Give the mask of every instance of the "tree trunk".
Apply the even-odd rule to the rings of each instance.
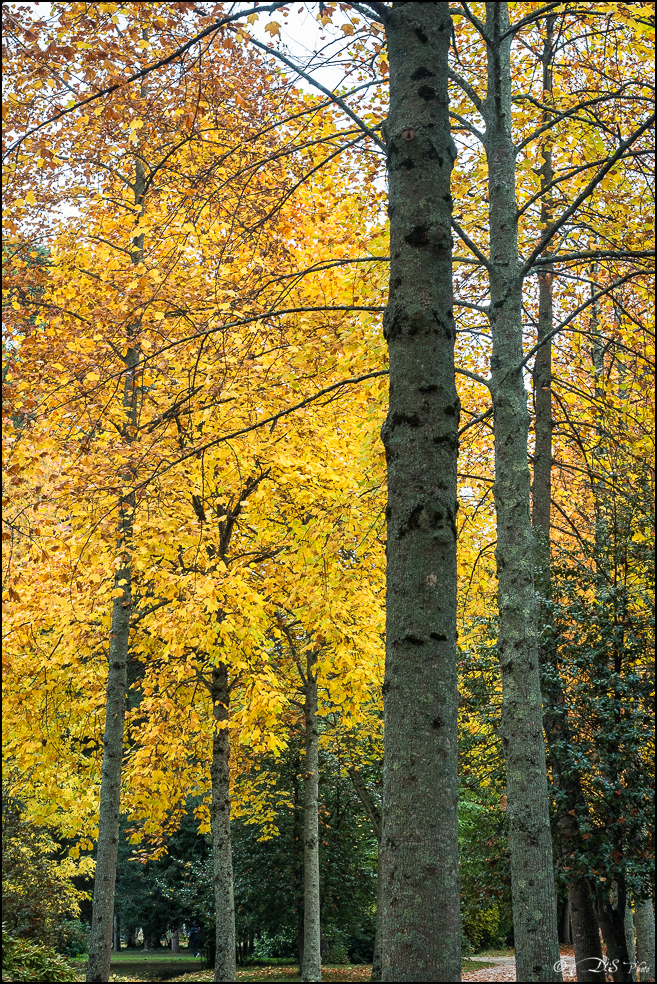
[[[109,641],[109,652],[99,818],[99,824],[88,963],[86,982],[105,982],[109,980],[111,955],[114,899],[118,851],[121,779],[126,702],[128,650],[132,604],[132,543],[135,501],[135,491],[128,491],[119,500],[119,515],[117,553],[120,559],[114,577],[114,594]],[[139,352],[131,344],[129,331],[123,399],[125,418],[122,434],[123,443],[129,444],[137,421],[138,405],[136,374]],[[143,161],[137,160],[134,187],[135,203],[141,206],[140,216],[144,213],[145,169]],[[143,260],[144,236],[133,238],[132,263],[137,264]],[[128,467],[120,471],[119,479],[129,485],[136,479],[134,468]]]
[[[552,343],[549,337],[553,328],[552,265],[546,264],[539,268],[539,299],[538,340],[549,339],[537,350],[533,373],[535,428],[535,444],[532,495],[532,525],[536,547],[536,586],[539,598],[539,664],[542,670],[542,685],[545,707],[544,725],[554,790],[567,800],[558,817],[554,833],[559,863],[563,865],[576,843],[581,850],[585,846],[578,837],[577,823],[570,810],[584,802],[579,774],[571,768],[564,769],[556,750],[567,742],[569,730],[557,656],[558,644],[552,629],[548,606],[552,595],[551,557],[552,435]],[[602,953],[597,922],[588,885],[582,878],[575,877],[569,883],[567,909],[570,924],[568,928],[574,947],[578,981],[601,981]],[[551,141],[547,139],[542,151],[541,184],[541,226],[545,227],[553,220],[550,187],[554,176]],[[543,50],[543,91],[552,93],[553,34],[555,15],[546,17],[546,34]]]
[[[570,898],[567,896],[562,910],[561,919],[561,924],[560,943],[567,945],[572,944],[571,929],[570,904]]]
[[[384,130],[389,178],[390,249],[391,257],[389,297],[384,320],[390,367],[389,409],[382,431],[388,474],[387,533],[387,599],[382,859],[383,879],[382,981],[459,981],[461,975],[457,806],[456,531],[459,402],[455,386],[454,359],[455,324],[452,310],[450,177],[456,153],[450,132],[448,110],[447,58],[452,26],[447,3],[394,3],[385,19],[390,75],[390,107]]]
[[[212,765],[210,771],[212,782],[212,802],[210,816],[212,831],[212,845],[214,884],[214,900],[216,912],[216,952],[214,970],[214,981],[234,981],[236,972],[235,959],[235,905],[233,897],[233,861],[230,837],[230,734],[228,728],[228,711],[230,700],[230,687],[228,681],[228,668],[224,662],[212,668],[212,714],[218,727],[212,739]]]
[[[633,914],[629,894],[626,899],[624,925],[626,946],[630,963],[629,964],[629,979],[634,982],[638,981],[638,976],[636,970],[636,955]]]
[[[602,950],[597,919],[593,907],[588,882],[583,878],[579,877],[570,882],[568,891],[571,916],[571,927],[578,982],[604,981],[605,977],[602,967],[603,963]]]
[[[216,911],[216,950],[214,982],[234,982],[236,977],[235,920],[233,886],[232,854],[230,828],[230,782],[229,766],[230,742],[228,725],[230,692],[227,667],[224,662],[212,668],[212,694],[213,716],[217,726],[213,738],[211,774],[212,789],[211,812],[211,825],[213,852],[214,895]]]
[[[113,940],[112,949],[116,952],[120,952],[121,946],[121,941],[120,918],[118,914],[114,914],[113,936]]]
[[[486,2],[488,85],[483,110],[486,128],[484,141],[489,170],[490,288],[490,315],[493,340],[491,387],[494,411],[495,463],[494,493],[497,516],[497,550],[499,630],[498,649],[503,681],[502,735],[507,771],[508,818],[517,978],[523,981],[562,981],[559,950],[538,656],[537,603],[534,587],[534,543],[530,519],[530,482],[527,462],[528,426],[527,396],[523,380],[522,293],[517,240],[517,205],[515,187],[515,151],[511,126],[512,112],[508,3]]]
[[[640,968],[640,981],[655,981],[655,920],[652,900],[649,896],[645,901],[636,904],[635,915],[637,946],[637,961]]]
[[[297,754],[294,762],[293,803],[292,852],[293,862],[292,874],[297,920],[297,946],[299,973],[300,976],[303,965],[303,929],[304,923],[303,912],[304,906],[302,880],[303,862],[301,856],[302,825],[300,815],[299,774],[301,766],[299,753]]]
[[[309,982],[321,981],[320,898],[318,805],[318,776],[319,770],[318,749],[317,712],[318,707],[317,682],[315,667],[317,656],[314,652],[308,654],[306,664],[304,718],[305,732],[304,805],[304,926],[301,980]]]
[[[171,935],[171,949],[172,953],[180,953],[179,936],[179,928],[177,927],[172,930]]]
[[[382,980],[382,956],[381,947],[383,894],[382,889],[382,863],[381,840],[381,818],[379,810],[360,774],[357,769],[350,767],[348,771],[355,790],[372,824],[378,847],[377,866],[377,903],[373,963],[370,981],[377,982]]]
[[[383,911],[382,870],[382,854],[380,848],[379,849],[377,860],[377,902],[374,945],[372,970],[370,979],[373,983],[382,981],[382,933]]]
[[[632,980],[630,968],[630,955],[628,954],[625,931],[625,916],[626,892],[624,879],[619,879],[611,899],[609,890],[596,882],[595,910],[606,947],[606,955],[612,980],[616,982],[627,982]]]

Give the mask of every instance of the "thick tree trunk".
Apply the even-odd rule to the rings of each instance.
[[[224,662],[212,668],[212,700],[214,721],[220,726],[213,736],[211,775],[212,789],[211,812],[211,825],[213,852],[214,895],[216,912],[216,950],[214,982],[234,982],[236,978],[235,923],[233,885],[232,853],[230,829],[230,779],[229,766],[230,744],[228,724],[230,692],[227,667]]]
[[[318,812],[319,774],[317,717],[318,703],[316,669],[317,653],[308,653],[306,666],[304,715],[305,737],[304,795],[304,929],[301,980],[308,982],[321,981],[320,896]]]
[[[530,485],[527,461],[529,417],[523,376],[522,293],[517,240],[516,162],[511,123],[512,119],[509,21],[507,2],[486,3],[488,84],[483,113],[486,124],[485,143],[489,174],[490,280],[490,315],[493,338],[491,389],[494,409],[495,469],[494,493],[497,516],[497,549],[499,629],[498,648],[503,680],[502,736],[507,770],[508,820],[517,976],[521,981],[560,981],[559,951],[538,655],[537,619],[538,609],[534,586],[534,542],[530,520]]]
[[[109,642],[109,651],[99,817],[99,826],[88,961],[86,982],[105,982],[109,980],[112,940],[114,898],[118,852],[121,778],[126,701],[128,652],[132,603],[132,564],[131,556],[135,501],[135,495],[132,491],[124,494],[119,502],[119,513],[117,554],[120,559],[114,577],[114,595]],[[122,436],[125,443],[130,443],[138,412],[136,369],[140,353],[131,346],[129,337],[125,361],[126,365],[123,400],[125,419]],[[142,161],[137,160],[134,187],[135,203],[143,208],[145,189],[145,169]],[[132,263],[137,264],[143,260],[143,235],[133,239]],[[136,477],[134,469],[121,470],[119,478],[128,486]]]
[[[636,904],[635,915],[637,950],[637,960],[640,970],[640,981],[655,981],[655,920],[652,900],[650,897],[643,902]]]
[[[452,309],[450,176],[456,154],[450,132],[448,110],[447,57],[452,27],[448,3],[393,3],[385,20],[390,71],[390,108],[384,131],[387,146],[391,258],[389,298],[384,320],[390,367],[389,409],[382,431],[388,473],[387,534],[387,611],[385,684],[385,751],[383,775],[383,981],[459,981],[461,972],[457,814],[456,529],[459,402],[455,386],[454,359],[455,324]]]

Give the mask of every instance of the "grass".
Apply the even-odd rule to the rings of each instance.
[[[126,950],[112,955],[111,973],[113,981],[159,981],[171,984],[205,984],[213,979],[215,971],[203,969],[200,957],[194,958],[189,949],[177,954],[164,950]],[[284,981],[296,984],[299,980],[299,968],[293,964],[259,967],[237,968],[237,980],[242,984],[259,982],[277,984]],[[321,968],[323,981],[369,981],[372,970],[371,965],[343,965],[330,964]],[[495,966],[485,960],[468,958],[463,961],[463,973]],[[76,957],[75,963],[82,969],[86,963],[86,956]],[[513,950],[495,951],[495,956],[513,956]],[[77,976],[79,981],[84,981],[84,972]]]
[[[166,951],[137,951],[125,951],[112,957],[112,981],[122,982],[158,981],[173,984],[205,984],[212,981],[214,974],[212,970],[202,970],[199,958],[195,960],[188,951],[177,955]],[[237,981],[244,984],[250,982],[275,983],[300,981],[297,965],[254,967],[237,970]],[[322,968],[322,979],[327,982],[364,982],[370,979],[371,965],[329,965]],[[463,965],[463,973],[493,966],[490,962],[468,958]],[[86,958],[77,958],[83,962]],[[83,974],[78,980],[84,980]]]
[[[170,984],[208,984],[214,977],[213,970],[203,970],[199,967],[187,973],[181,973],[183,966],[182,961],[178,964],[171,978],[161,978],[160,973],[166,965],[166,960],[154,961],[149,969],[146,959],[137,967],[130,967],[127,962],[122,960],[120,969],[112,967],[112,981],[163,981],[168,980]],[[277,984],[284,981],[294,984],[299,981],[299,970],[294,964],[283,967],[250,967],[244,970],[238,969],[237,980],[242,984],[259,982]],[[369,981],[373,967],[362,965],[355,966],[322,966],[322,980],[327,981],[339,982],[356,981]],[[466,960],[463,965],[463,972],[481,970],[494,965],[483,960]]]

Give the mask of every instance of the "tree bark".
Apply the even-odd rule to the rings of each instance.
[[[633,914],[629,894],[626,899],[624,925],[626,946],[630,963],[629,966],[629,979],[634,982],[638,981],[638,976],[636,970],[636,953]]]
[[[121,780],[126,702],[128,652],[132,603],[132,543],[135,502],[135,491],[128,491],[121,497],[118,507],[119,514],[117,551],[118,561],[114,577],[114,590],[110,634],[99,817],[99,825],[89,950],[86,982],[104,982],[109,981],[112,939],[114,898],[118,852]],[[139,355],[138,350],[132,346],[129,332],[123,399],[125,418],[122,434],[123,441],[129,444],[137,421],[138,405],[136,371]],[[137,158],[134,187],[135,204],[140,205],[142,217],[146,184],[144,163]],[[137,264],[143,260],[144,236],[133,238],[132,263]],[[119,479],[127,485],[133,483],[136,476],[132,467],[121,471]]]
[[[390,109],[384,129],[388,163],[391,264],[389,298],[384,320],[390,367],[389,409],[382,431],[388,472],[386,669],[384,686],[385,746],[383,777],[383,981],[459,981],[461,972],[457,813],[456,532],[459,399],[455,387],[454,360],[455,325],[452,308],[450,175],[456,155],[448,117],[447,57],[452,26],[448,3],[395,3],[385,18],[390,74]]]
[[[503,681],[502,735],[507,771],[508,818],[517,978],[524,981],[561,981],[559,948],[538,656],[537,603],[534,586],[534,542],[530,519],[530,482],[527,462],[528,426],[527,396],[523,380],[522,285],[517,240],[517,205],[515,185],[515,151],[512,132],[510,45],[508,3],[486,2],[486,34],[488,73],[487,95],[482,108],[486,126],[484,141],[489,170],[490,288],[490,316],[493,339],[491,389],[494,410],[495,474],[494,492],[497,517],[497,550],[499,630],[498,649]]]
[[[319,775],[317,717],[318,701],[316,669],[317,653],[309,652],[307,656],[305,680],[304,724],[305,730],[304,809],[304,935],[301,980],[308,982],[321,981],[320,894],[318,811]]]
[[[232,851],[230,829],[230,778],[229,767],[230,743],[228,726],[230,693],[227,667],[224,662],[212,668],[212,695],[213,717],[218,727],[213,737],[211,776],[212,789],[211,810],[211,828],[213,851],[214,894],[216,913],[216,950],[214,982],[235,982],[236,976],[235,922],[233,884]]]
[[[172,930],[171,935],[171,949],[172,953],[180,953],[179,938],[179,928],[177,927]]]
[[[606,948],[606,955],[612,980],[616,982],[627,982],[632,980],[630,966],[630,957],[627,947],[625,927],[626,886],[624,878],[619,878],[612,893],[597,881],[595,885],[595,908],[596,914]]]
[[[580,876],[570,881],[568,893],[571,915],[571,925],[573,945],[575,955],[577,978],[579,982],[605,981],[605,976],[602,970],[603,959],[598,924],[592,904],[591,895],[587,881]]]
[[[636,904],[635,915],[637,950],[637,961],[640,966],[640,981],[655,981],[655,920],[652,900],[649,896],[645,901]]]
[[[555,638],[549,614],[549,603],[552,597],[551,552],[552,444],[552,343],[549,339],[537,351],[534,364],[533,379],[535,422],[535,445],[532,496],[532,525],[536,546],[536,586],[539,599],[539,664],[542,670],[542,686],[545,708],[544,723],[553,788],[564,796],[567,804],[561,811],[554,829],[555,846],[561,865],[579,841],[576,821],[569,811],[584,801],[579,774],[571,768],[563,769],[555,751],[569,737],[563,690],[557,658],[558,643]],[[576,875],[569,881],[567,910],[570,918],[578,981],[601,981],[602,952],[597,922],[587,881]],[[539,295],[538,340],[549,338],[553,325],[552,264],[544,264],[539,269]],[[554,176],[551,143],[548,139],[542,149],[541,184],[541,225],[544,229],[553,218],[550,188]],[[543,50],[543,91],[552,93],[553,34],[555,15],[546,17],[546,34]]]

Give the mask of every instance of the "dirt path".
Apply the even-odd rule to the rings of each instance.
[[[476,981],[493,981],[516,982],[515,958],[511,957],[496,957],[478,953],[476,959],[495,963],[495,967],[464,973],[462,978],[463,982]],[[564,969],[563,978],[565,982],[577,981],[574,966],[574,958],[566,955],[562,955],[562,962]]]

